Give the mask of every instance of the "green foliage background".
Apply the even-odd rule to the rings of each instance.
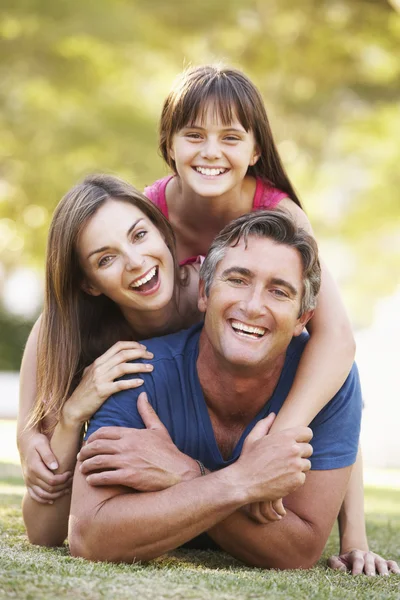
[[[302,198],[326,257],[338,278],[356,327],[369,323],[376,299],[393,292],[399,280],[400,264],[400,110],[400,20],[398,0],[301,0],[237,0],[223,1],[145,0],[3,0],[0,9],[0,248],[3,279],[19,264],[43,270],[46,236],[52,210],[66,190],[89,171],[117,172],[140,188],[167,173],[157,151],[157,123],[162,103],[175,76],[185,65],[221,61],[243,69],[261,89],[287,169]],[[5,314],[1,316],[3,334],[0,349],[0,368],[17,368],[21,342]]]

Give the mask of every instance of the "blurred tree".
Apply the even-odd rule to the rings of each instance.
[[[43,264],[47,229],[53,208],[65,191],[88,171],[113,171],[128,179],[140,188],[167,172],[157,152],[157,122],[162,103],[175,75],[187,64],[220,60],[243,69],[262,90],[284,161],[328,254],[339,277],[356,324],[368,323],[376,297],[393,292],[400,263],[399,144],[400,124],[398,106],[400,87],[400,62],[397,57],[400,39],[400,15],[396,12],[397,0],[303,0],[300,4],[294,0],[232,0],[228,3],[148,0],[58,0],[3,0],[0,9],[0,247],[2,267],[6,274],[17,264]],[[345,265],[334,263],[346,255]]]

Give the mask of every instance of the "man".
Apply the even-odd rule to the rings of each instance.
[[[72,554],[95,560],[127,561],[152,559],[205,533],[217,546],[250,565],[268,568],[309,568],[318,560],[339,510],[357,452],[362,398],[355,366],[342,388],[312,422],[314,451],[310,473],[311,431],[306,426],[266,435],[291,386],[308,335],[302,332],[313,311],[320,283],[320,269],[315,241],[280,211],[247,214],[226,227],[215,240],[202,267],[198,307],[205,313],[204,325],[145,343],[155,356],[153,373],[143,376],[148,399],[164,425],[159,423],[144,395],[133,389],[111,396],[90,422],[89,434],[106,424],[143,429],[143,435],[153,435],[151,445],[145,443],[135,458],[139,474],[133,484],[128,475],[119,482],[137,489],[141,494],[121,485],[92,487],[78,468],[75,474],[70,521],[70,545]],[[92,471],[97,465],[115,467],[115,459],[102,456],[102,437],[95,433],[89,444],[95,452],[81,451]],[[269,523],[270,504],[285,496],[285,517]]]

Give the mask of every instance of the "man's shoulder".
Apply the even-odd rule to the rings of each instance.
[[[167,360],[172,360],[182,356],[188,356],[193,352],[197,352],[199,338],[203,324],[199,323],[189,328],[176,333],[141,341],[154,356],[152,363]]]

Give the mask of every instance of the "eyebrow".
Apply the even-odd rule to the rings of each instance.
[[[97,254],[105,251],[109,249],[111,247],[109,246],[104,246],[95,250],[94,250],[88,254],[87,259],[88,259],[95,254]],[[135,228],[140,221],[144,219],[141,217],[135,221],[128,230],[126,236],[128,237],[130,234]]]
[[[221,275],[221,277],[226,277],[232,274],[239,274],[250,278],[254,277],[254,273],[249,269],[237,266],[235,266],[225,269]],[[284,279],[280,278],[272,278],[271,283],[274,285],[279,285],[284,287],[289,290],[291,294],[295,297],[298,295],[298,291],[291,283]]]
[[[223,132],[226,132],[230,131],[240,133],[246,133],[246,130],[232,127],[227,127],[222,129]],[[204,131],[207,129],[197,124],[191,124],[186,126],[182,128],[185,129],[198,129]]]

